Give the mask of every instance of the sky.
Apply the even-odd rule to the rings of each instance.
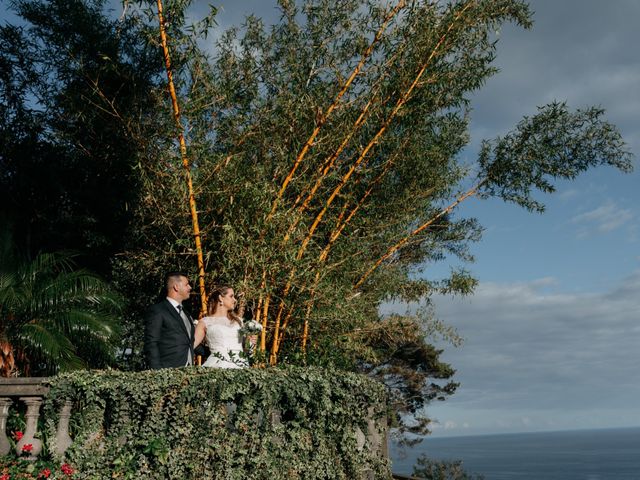
[[[555,194],[538,197],[548,206],[545,214],[535,214],[498,201],[468,200],[457,214],[476,217],[485,229],[482,240],[470,247],[477,261],[466,266],[481,282],[474,295],[464,298],[435,298],[436,316],[456,328],[465,341],[459,349],[443,343],[443,359],[455,366],[461,387],[449,400],[430,405],[427,412],[433,420],[433,436],[444,436],[531,431],[640,426],[640,177],[638,161],[640,150],[640,33],[640,0],[530,0],[535,23],[531,31],[508,25],[500,29],[496,64],[500,69],[472,99],[471,143],[464,154],[471,163],[481,139],[505,134],[525,115],[534,114],[537,107],[559,99],[575,109],[595,104],[606,109],[606,118],[620,129],[634,158],[635,172],[626,175],[610,168],[595,169],[570,182],[559,182]],[[204,6],[209,3],[222,7],[217,18],[220,30],[238,23],[251,12],[268,20],[276,17],[273,0],[231,0],[214,2],[195,2]],[[435,279],[457,262],[453,260],[426,270],[425,274]]]
[[[474,295],[463,299],[436,298],[435,305],[438,318],[456,327],[466,342],[458,349],[443,344],[443,359],[454,366],[461,386],[452,398],[428,407],[435,436],[640,426],[640,173],[637,168],[640,149],[640,33],[636,23],[640,17],[640,2],[633,0],[531,0],[535,24],[529,31],[509,26],[501,29],[496,63],[500,70],[473,99],[472,144],[466,153],[472,157],[479,140],[507,133],[523,116],[534,113],[536,107],[555,100],[566,101],[573,109],[593,104],[605,108],[607,120],[618,126],[634,157],[635,172],[625,175],[613,169],[601,168],[588,172],[573,182],[560,182],[556,194],[540,196],[547,206],[545,214],[533,214],[498,201],[474,200],[461,208],[460,215],[475,216],[485,228],[482,240],[471,247],[477,262],[466,266],[481,282]]]

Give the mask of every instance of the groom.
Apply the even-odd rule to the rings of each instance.
[[[193,364],[194,353],[193,346],[193,340],[195,329],[191,318],[182,307],[182,302],[190,297],[191,288],[187,276],[180,272],[171,272],[166,277],[166,298],[158,303],[150,307],[145,316],[145,333],[144,337],[145,349],[145,354],[149,367],[153,369],[182,367]]]

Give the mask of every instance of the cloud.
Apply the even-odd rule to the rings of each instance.
[[[558,194],[558,198],[564,201],[567,201],[575,198],[579,195],[579,191],[574,188],[570,188],[572,189],[565,190]]]
[[[640,326],[637,321],[640,310],[640,271],[630,276],[609,292],[594,294],[578,294],[546,293],[541,286],[548,281],[516,284],[482,284],[473,297],[465,299],[435,298],[436,308],[440,318],[456,327],[467,340],[461,348],[445,347],[444,359],[457,369],[456,379],[463,385],[447,403],[448,408],[463,412],[480,411],[492,412],[496,418],[501,417],[511,425],[525,425],[522,419],[529,418],[529,424],[541,422],[547,413],[561,411],[576,413],[592,409],[635,409],[640,392],[640,353],[637,347],[640,343]],[[457,419],[444,417],[445,421],[479,423],[467,417]]]
[[[601,233],[605,233],[610,232],[626,224],[634,218],[633,212],[628,209],[619,208],[614,201],[607,200],[604,204],[594,209],[575,216],[571,220],[572,223],[585,225],[589,226],[594,225],[596,230]],[[582,234],[587,233],[583,229]]]
[[[584,0],[576,1],[551,2],[547,0],[530,0],[530,4],[534,13],[534,27],[528,32],[516,26],[506,25],[499,35],[496,63],[501,69],[474,98],[474,133],[506,132],[524,115],[535,113],[535,108],[555,100],[568,101],[570,107],[579,108],[588,105],[601,105],[607,110],[606,117],[620,128],[633,149],[637,151],[640,146],[640,129],[637,119],[637,112],[640,107],[640,89],[636,88],[640,79],[640,64],[629,45],[636,45],[640,39],[634,19],[640,15],[640,3],[635,0],[618,0],[613,8],[605,2]]]

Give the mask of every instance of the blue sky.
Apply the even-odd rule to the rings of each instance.
[[[640,204],[638,160],[640,149],[640,57],[639,2],[620,0],[608,2],[585,0],[532,0],[535,24],[530,31],[505,26],[500,33],[497,64],[502,70],[475,96],[470,157],[478,140],[506,133],[524,115],[533,113],[536,106],[560,99],[575,108],[596,104],[606,109],[606,118],[619,127],[634,156],[635,173],[625,175],[606,167],[594,170],[571,182],[561,182],[555,194],[542,196],[548,211],[540,216],[500,202],[472,200],[459,210],[460,215],[477,217],[486,229],[482,240],[471,248],[477,262],[467,266],[481,282],[474,296],[462,299],[439,298],[435,301],[437,317],[456,327],[466,342],[458,349],[445,345],[444,359],[455,367],[462,386],[450,400],[429,406],[428,413],[434,420],[433,436],[611,427],[640,425],[640,231]]]
[[[640,425],[640,206],[638,159],[640,151],[640,28],[640,3],[636,0],[530,0],[536,25],[528,31],[507,25],[500,31],[497,64],[501,69],[473,99],[472,141],[465,154],[471,163],[480,140],[507,133],[523,116],[535,113],[536,107],[555,100],[566,101],[573,109],[595,104],[607,109],[606,118],[619,127],[635,157],[636,172],[626,175],[607,168],[596,169],[571,182],[559,182],[557,193],[541,197],[548,209],[542,216],[496,201],[470,200],[461,206],[458,215],[476,217],[485,228],[482,241],[471,246],[477,262],[466,266],[481,282],[474,296],[463,298],[436,298],[436,316],[456,328],[466,341],[459,349],[443,343],[443,358],[457,369],[456,379],[463,384],[450,400],[429,406],[434,436]],[[218,17],[220,30],[240,22],[248,12],[271,19],[276,15],[273,0],[232,0],[212,3],[222,7]],[[425,274],[437,279],[455,260],[426,270]]]

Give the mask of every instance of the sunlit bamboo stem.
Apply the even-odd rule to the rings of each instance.
[[[354,286],[354,289],[358,289],[369,276],[387,259],[406,244],[412,237],[418,234],[430,226],[440,218],[454,209],[455,207],[466,199],[476,194],[481,184],[479,184],[470,189],[441,211],[436,215],[415,229],[401,240],[388,249],[384,255],[378,259],[372,267],[364,274],[359,279]]]
[[[290,319],[291,319],[293,310],[293,306],[289,306],[291,307],[288,309],[281,326],[280,329],[277,343],[275,343],[272,352],[272,356],[273,360],[270,364],[275,365],[277,362],[277,356],[279,352],[281,344],[282,344],[287,327]]]
[[[410,98],[413,91],[419,83],[422,76],[431,62],[438,52],[457,21],[473,2],[469,2],[456,14],[454,19],[448,26],[446,31],[440,38],[423,65],[419,70],[415,78],[407,90],[401,95],[393,109],[378,131],[360,154],[358,158],[345,174],[325,203],[325,205],[315,218],[309,230],[298,251],[297,258],[300,259],[304,253],[309,242],[318,226],[334,200],[349,180],[352,174],[365,159],[370,151],[378,142],[392,121],[400,110]]]
[[[288,294],[292,284],[295,273],[295,267],[290,272],[289,278],[282,293],[282,297],[278,309],[276,316],[273,335],[272,344],[270,355],[270,364],[275,365],[277,358],[277,352],[279,348],[279,339],[282,316],[285,306],[284,301]]]
[[[263,295],[265,295],[266,277],[266,269],[263,269],[263,272],[259,292],[259,297],[256,312],[255,320],[257,323],[264,324],[260,336],[260,350],[264,351],[266,347],[266,317],[264,323],[261,321],[263,312],[262,311],[263,300]]]
[[[315,140],[318,134],[332,113],[338,105],[341,99],[357,76],[382,36],[387,25],[390,21],[406,4],[406,0],[401,0],[388,14],[379,28],[374,38],[361,57],[361,59],[348,78],[332,103],[320,117],[315,128],[297,156],[292,167],[284,181],[273,203],[272,208],[267,217],[267,222],[272,217],[276,210],[279,202],[303,159]]]
[[[344,229],[349,223],[365,202],[375,187],[387,173],[407,142],[406,140],[392,158],[386,162],[380,174],[370,183],[369,187],[358,203],[351,211],[344,221],[342,221],[342,211],[335,229],[331,232],[329,240],[327,244],[322,251],[319,257],[319,262],[323,263],[326,259],[331,248],[335,242],[339,237]]]
[[[348,204],[345,205],[338,218],[336,227],[332,233],[327,244],[323,249],[318,260],[318,264],[324,264],[333,245],[340,235],[343,230],[349,223],[366,200],[378,183],[388,171],[393,162],[399,153],[398,151],[385,165],[383,170],[372,182],[368,189],[355,207],[351,211],[344,221],[342,220],[347,210]],[[311,309],[312,308],[316,290],[320,279],[320,270],[318,267],[312,288],[309,293],[310,297],[307,303],[307,307],[305,312],[301,345],[301,349],[304,355],[306,352],[306,347],[309,336],[309,325]]]
[[[205,274],[200,232],[195,198],[191,174],[190,163],[187,154],[187,149],[184,134],[184,127],[181,121],[181,115],[173,79],[170,56],[164,20],[162,0],[157,0],[159,28],[167,77],[170,96],[172,104],[173,115],[177,128],[181,157],[188,189],[190,211],[198,265],[198,277],[201,305],[200,318],[206,314],[207,306],[207,302],[205,284]]]
[[[414,89],[418,86],[423,75],[432,60],[440,49],[457,20],[470,5],[470,1],[456,16],[431,52],[429,56],[418,72],[412,83],[398,100],[392,111],[376,134],[354,162],[330,196],[321,212],[317,215],[307,235],[299,248],[296,259],[301,259],[311,238],[327,210],[356,170],[365,160],[369,152],[377,143],[399,111],[409,99]],[[282,335],[280,331],[281,318],[284,307],[284,303],[281,303],[276,318],[274,336],[269,363],[274,364],[277,358],[277,354]],[[346,222],[340,223],[332,235],[330,241],[321,254],[322,261],[326,260],[327,253],[348,222],[362,205],[363,199],[351,213]],[[293,269],[282,295],[282,302],[288,294],[294,273]],[[303,344],[305,349],[308,338],[308,314],[305,319],[305,333],[303,333]],[[307,206],[314,192],[308,196],[303,208]],[[307,309],[310,313],[311,302]],[[365,199],[370,193],[370,189],[365,196]],[[357,122],[362,120],[362,114]],[[311,290],[315,290],[315,283]],[[321,173],[326,174],[326,170]],[[325,166],[331,163],[327,162]]]
[[[307,307],[305,313],[304,321],[302,338],[301,343],[301,347],[302,353],[306,355],[306,347],[308,342],[309,334],[309,323],[310,315],[313,304],[315,297],[315,291],[319,282],[320,276],[320,269],[317,270],[312,289],[310,292],[310,297],[307,303]]]
[[[270,295],[266,294],[263,306],[262,323],[263,328],[261,332],[260,347],[260,351],[266,351],[266,335],[268,322],[268,316],[270,300]]]

